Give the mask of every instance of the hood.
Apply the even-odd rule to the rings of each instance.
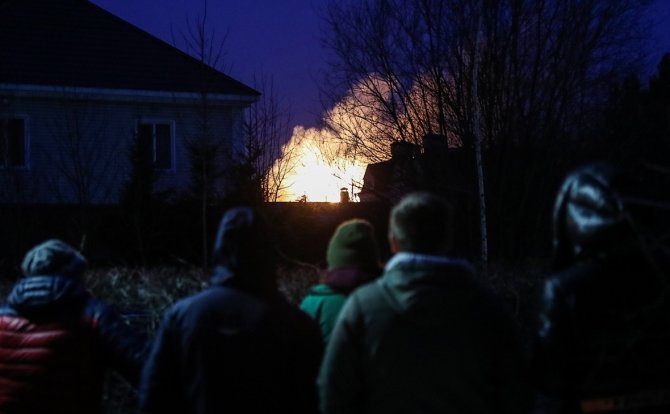
[[[616,245],[624,238],[623,231],[626,225],[624,207],[621,197],[614,184],[618,171],[608,164],[591,164],[577,169],[566,178],[557,196],[553,213],[555,266],[560,269],[585,259],[594,259],[615,249]]]
[[[275,251],[268,226],[257,213],[250,208],[241,207],[228,210],[224,215],[220,223],[213,252],[214,272],[212,283],[225,285],[251,291],[276,291],[275,284]]]
[[[65,242],[55,239],[50,239],[32,248],[24,257],[21,268],[25,276],[42,275],[58,275],[67,277],[80,278],[84,273],[87,267],[87,262],[83,255]]]
[[[379,281],[388,300],[398,312],[414,320],[418,320],[424,323],[437,323],[447,317],[458,316],[466,303],[475,299],[472,295],[481,295],[481,289],[475,288],[478,284],[474,277],[474,270],[470,264],[464,260],[445,257],[404,253],[398,253],[387,264],[384,275]]]
[[[62,309],[76,302],[82,301],[89,297],[87,290],[78,280],[67,277],[55,276],[38,276],[29,276],[22,279],[14,286],[8,298],[9,305],[20,314],[27,315],[35,315],[42,314],[47,312],[51,313]]]

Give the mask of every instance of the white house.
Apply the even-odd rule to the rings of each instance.
[[[150,157],[157,175],[156,189],[185,190],[189,183],[190,173],[187,149],[189,144],[205,136],[230,150],[242,140],[243,110],[257,100],[260,93],[208,66],[86,0],[0,0],[0,203],[66,203],[115,204],[130,171],[129,150],[137,138]]]

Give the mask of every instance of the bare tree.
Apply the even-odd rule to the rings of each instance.
[[[527,214],[534,188],[546,186],[547,150],[566,144],[586,125],[606,83],[620,73],[633,69],[644,33],[640,19],[649,1],[620,0],[563,1],[555,0],[341,0],[329,2],[324,10],[326,44],[335,54],[326,89],[334,101],[346,94],[348,102],[342,116],[328,116],[327,122],[349,146],[365,151],[370,159],[386,157],[386,147],[393,141],[401,140],[420,145],[424,134],[437,134],[445,137],[450,147],[469,152],[474,164],[476,136],[482,144],[482,162],[488,169],[486,198],[494,200],[495,221],[506,228],[530,225],[537,215]],[[513,202],[521,204],[513,211],[503,207]],[[474,188],[478,186],[474,171],[469,174]]]
[[[261,97],[248,111],[245,124],[245,140],[241,159],[250,164],[251,179],[257,184],[261,192],[262,201],[276,202],[284,189],[285,179],[293,164],[294,158],[294,151],[286,145],[291,137],[291,111],[283,105],[276,93],[273,79],[261,75],[255,79],[253,86],[262,93]]]
[[[64,112],[52,120],[49,126],[51,137],[50,147],[44,153],[54,171],[49,171],[44,178],[47,182],[53,196],[63,202],[76,204],[79,208],[79,225],[84,239],[87,230],[88,210],[91,204],[108,203],[116,201],[118,186],[121,170],[118,160],[118,154],[125,142],[117,137],[112,137],[107,123],[90,108],[86,102],[70,102],[63,102]]]
[[[189,157],[191,172],[191,191],[198,200],[200,206],[202,266],[208,266],[209,232],[208,216],[212,204],[216,203],[223,196],[220,192],[227,167],[231,165],[232,153],[231,145],[223,137],[218,135],[214,127],[212,103],[208,91],[207,82],[209,68],[223,70],[227,32],[222,35],[210,26],[208,19],[207,1],[205,1],[203,12],[192,20],[187,21],[186,30],[180,33],[180,39],[184,50],[196,58],[203,64],[201,73],[193,76],[200,76],[201,89],[199,105],[197,112],[198,123],[195,134],[186,138],[186,144]]]

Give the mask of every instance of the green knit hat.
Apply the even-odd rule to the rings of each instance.
[[[374,235],[374,230],[372,226],[368,221],[360,219],[354,219],[342,223],[338,226],[330,240],[327,251],[327,258],[328,270],[332,270],[337,268],[351,266],[357,266],[363,269],[373,270],[379,268],[379,258],[378,247]]]

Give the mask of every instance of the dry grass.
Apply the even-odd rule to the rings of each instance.
[[[151,334],[157,328],[162,311],[180,299],[195,293],[206,287],[207,274],[196,268],[155,267],[151,268],[129,267],[113,267],[115,268],[89,270],[85,278],[87,286],[94,296],[117,307],[131,324]]]
[[[197,268],[175,268],[165,267],[143,268],[116,268],[90,270],[86,276],[86,284],[95,296],[114,305],[121,310],[130,324],[152,336],[158,326],[162,312],[176,301],[200,291],[206,287],[208,274]],[[278,281],[279,289],[289,301],[295,304],[302,300],[310,286],[318,280],[319,268],[305,264],[294,264],[290,268],[285,266],[278,269]],[[104,400],[105,413],[124,414],[137,413],[137,393],[125,380],[116,375],[109,375]]]
[[[208,273],[196,268],[154,267],[150,268],[132,267],[114,267],[110,268],[89,270],[86,275],[86,283],[93,295],[121,310],[129,323],[151,336],[157,327],[163,311],[177,301],[202,290],[207,286]],[[513,269],[491,268],[485,282],[504,298],[516,315],[523,328],[527,323],[527,316],[532,312],[532,299],[537,293],[538,283],[544,270],[540,263],[528,263]],[[306,294],[310,286],[318,282],[321,272],[318,267],[300,262],[288,262],[278,269],[278,287],[287,300],[297,305]],[[104,399],[104,412],[108,414],[137,414],[137,395],[135,390],[115,373],[109,376]],[[0,279],[0,293],[5,297],[14,281],[9,279]]]
[[[90,269],[85,276],[85,283],[94,296],[117,307],[132,326],[152,336],[160,321],[160,317],[164,310],[177,301],[202,290],[207,286],[208,273],[196,268],[154,267],[150,268],[132,267],[113,267],[102,269]],[[317,282],[319,275],[319,269],[311,265],[299,263],[293,263],[278,268],[278,288],[291,303],[298,304],[302,299],[311,285]],[[126,381],[116,374],[110,374],[107,381],[103,404],[105,414],[137,414],[137,393]],[[16,279],[2,278],[0,282],[0,294],[4,300]]]

